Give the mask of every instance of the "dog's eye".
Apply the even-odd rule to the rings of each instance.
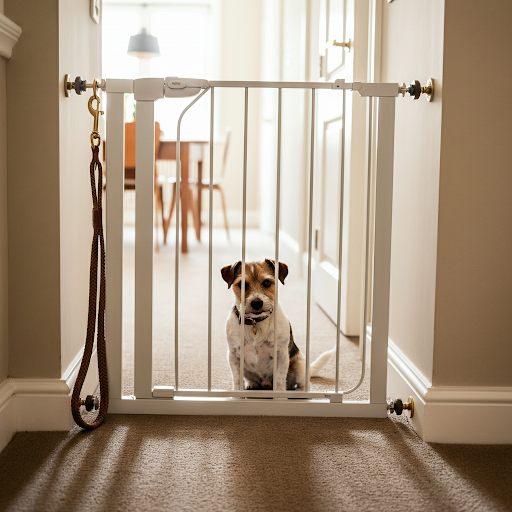
[[[266,279],[267,280],[264,280],[262,284],[263,284],[263,286],[268,288],[269,287],[271,286],[272,282],[270,280]]]
[[[246,292],[249,288],[249,285],[246,281],[245,286],[245,290]],[[240,280],[237,284],[237,285],[241,290],[241,282]]]

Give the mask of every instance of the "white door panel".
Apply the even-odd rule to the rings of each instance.
[[[314,280],[313,289],[314,299],[333,321],[337,321],[338,253],[340,212],[339,211],[341,164],[342,119],[345,115],[345,137],[342,259],[341,276],[340,329],[346,335],[359,335],[360,327],[361,293],[363,250],[362,238],[364,217],[364,186],[366,135],[365,129],[366,111],[366,102],[349,94],[346,98],[346,111],[342,112],[342,99],[340,95],[334,97],[337,91],[328,92],[320,91],[317,100],[317,142],[316,149],[317,159],[315,163],[317,171],[317,204],[315,212],[315,225],[318,230],[317,237],[318,242],[314,256]],[[366,81],[367,76],[363,72],[367,58],[367,7],[363,8],[354,0],[322,0],[318,6],[320,63],[321,75],[320,80],[331,82],[339,78],[348,81]],[[350,50],[331,46],[335,39],[339,42],[351,42]]]
[[[322,212],[322,223],[320,251],[322,261],[326,261],[335,266],[338,258],[339,217],[337,213],[339,210],[340,184],[341,147],[342,135],[342,125],[341,120],[336,119],[324,124],[324,144],[325,150],[323,174],[322,200],[321,204]]]

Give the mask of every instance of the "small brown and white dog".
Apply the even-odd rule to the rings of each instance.
[[[305,372],[306,358],[294,342],[291,325],[280,304],[274,310],[275,278],[275,261],[266,258],[263,262],[247,262],[245,268],[245,306],[244,317],[244,373],[245,389],[273,389],[273,370],[274,342],[277,338],[277,363],[276,390],[305,390]],[[242,261],[221,268],[222,277],[235,294],[235,302],[226,320],[226,330],[228,345],[228,358],[233,378],[233,389],[240,390],[240,342],[241,338],[240,327],[242,323],[240,318]],[[310,366],[310,376],[315,376],[331,357],[333,349],[320,355]],[[283,284],[288,274],[288,266],[280,261],[278,277]],[[277,336],[274,332],[274,317],[277,313]]]

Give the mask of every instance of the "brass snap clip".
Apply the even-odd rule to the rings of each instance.
[[[99,120],[99,116],[105,113],[99,109],[100,99],[97,93],[98,86],[96,78],[93,82],[93,95],[89,98],[88,105],[89,112],[90,112],[94,119],[93,131],[91,133],[91,146],[94,148],[100,145],[101,139],[98,129]],[[95,99],[96,101],[96,109],[94,109],[92,104]],[[95,145],[95,139],[98,142]]]

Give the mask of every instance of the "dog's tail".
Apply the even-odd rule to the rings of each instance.
[[[320,371],[327,363],[330,359],[332,355],[336,353],[336,345],[334,348],[323,353],[312,363],[310,365],[310,377],[314,377],[318,376]]]

